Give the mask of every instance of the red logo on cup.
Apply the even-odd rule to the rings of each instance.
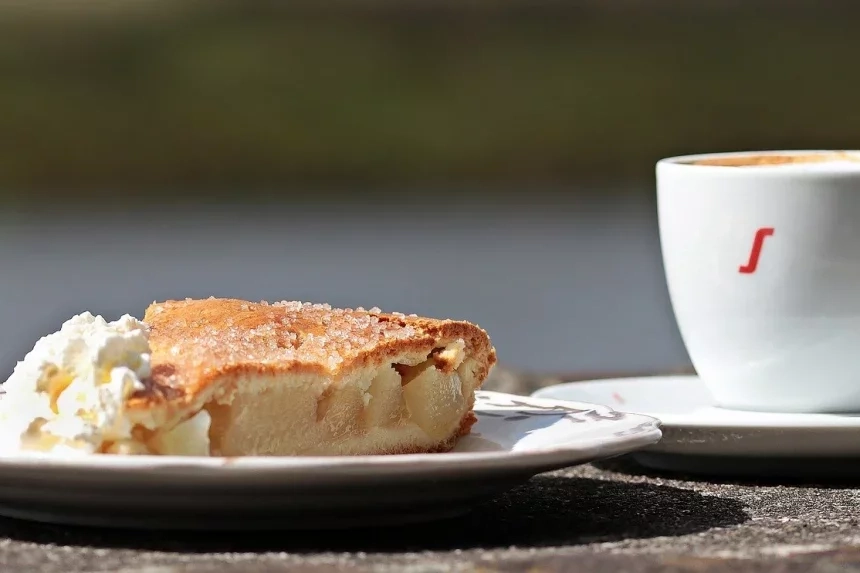
[[[774,228],[767,227],[758,229],[754,237],[752,248],[750,254],[748,263],[739,267],[739,273],[746,274],[754,273],[757,267],[761,251],[765,238],[774,234]]]

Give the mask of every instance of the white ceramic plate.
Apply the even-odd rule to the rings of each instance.
[[[636,412],[660,418],[664,439],[633,456],[645,465],[661,469],[724,474],[764,475],[768,474],[825,477],[860,477],[860,415],[778,413],[732,410],[715,407],[712,396],[697,376],[667,376],[600,380],[560,384],[537,390],[532,396],[548,399],[591,401],[608,404],[622,411]]]
[[[542,472],[619,455],[656,442],[660,437],[659,422],[651,417],[617,412],[604,406],[539,399],[484,391],[478,392],[475,410],[480,420],[452,453],[384,456],[203,458],[154,456],[90,456],[83,458],[56,458],[34,454],[0,457],[0,514],[34,520],[87,525],[171,528],[312,528],[389,524],[454,516]]]

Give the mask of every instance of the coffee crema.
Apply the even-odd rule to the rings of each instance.
[[[773,166],[788,165],[855,162],[860,164],[860,153],[834,152],[832,153],[785,154],[748,155],[728,156],[697,159],[688,163],[692,165],[738,167]]]

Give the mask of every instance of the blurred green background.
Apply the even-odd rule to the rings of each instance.
[[[388,191],[426,197],[425,183],[442,193],[453,183],[469,182],[465,192],[482,194],[538,183],[541,193],[571,192],[558,182],[603,179],[643,181],[652,179],[654,161],[661,156],[700,151],[769,148],[858,147],[860,84],[855,68],[860,49],[860,2],[673,2],[667,1],[475,2],[371,1],[311,3],[126,1],[114,2],[4,2],[0,8],[0,188],[9,201],[70,201],[102,196],[121,201],[162,197],[248,200],[255,192],[270,200],[320,197],[328,188],[358,198]]]
[[[859,1],[725,0],[334,0],[327,2],[128,0],[0,0],[0,347],[0,372],[9,372],[38,337],[53,331],[69,316],[87,309],[114,318],[126,312],[139,316],[152,300],[215,295],[260,300],[300,299],[472,320],[490,331],[502,362],[522,369],[565,373],[674,370],[689,363],[672,314],[662,268],[654,194],[654,161],[666,155],[739,149],[860,147]]]

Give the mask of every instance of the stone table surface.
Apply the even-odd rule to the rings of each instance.
[[[623,457],[600,464],[582,466],[543,475],[457,519],[414,526],[337,532],[155,532],[61,527],[0,518],[0,571],[164,573],[170,572],[359,571],[484,571],[729,572],[860,571],[860,483],[754,483],[654,474]],[[524,392],[542,381],[501,370],[489,385],[495,389],[518,389]]]

